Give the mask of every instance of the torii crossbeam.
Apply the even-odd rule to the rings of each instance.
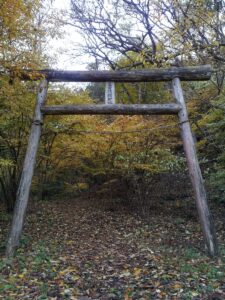
[[[53,70],[31,71],[22,71],[19,77],[23,80],[42,80],[39,87],[33,121],[19,187],[18,189],[12,224],[7,245],[6,256],[8,257],[13,255],[17,246],[18,246],[23,226],[30,190],[41,133],[41,129],[44,115],[84,114],[89,115],[99,114],[122,115],[177,115],[179,119],[182,140],[187,161],[190,177],[194,191],[197,209],[207,249],[210,256],[216,256],[218,253],[218,248],[215,230],[210,211],[208,206],[206,193],[193,139],[186,106],[180,81],[192,81],[209,80],[212,72],[210,65],[205,66],[159,69],[155,69],[130,71],[57,71]],[[101,105],[73,105],[51,106],[45,106],[45,102],[47,94],[48,82],[60,82],[152,82],[171,81],[174,95],[176,103],[147,105],[123,105],[119,104]]]

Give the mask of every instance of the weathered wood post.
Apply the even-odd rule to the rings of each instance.
[[[169,103],[167,104],[130,104],[126,105],[122,104],[112,104],[108,105],[108,104],[99,105],[93,104],[95,105],[64,105],[44,106],[41,110],[44,115],[173,115],[177,115],[180,109],[180,105],[173,103]]]
[[[217,242],[216,235],[213,222],[208,206],[206,193],[202,176],[197,156],[194,142],[188,117],[187,109],[186,106],[181,85],[179,77],[172,80],[173,93],[177,103],[181,105],[181,109],[178,114],[180,123],[181,134],[185,153],[189,170],[191,180],[194,191],[197,209],[206,245],[210,256],[216,256],[218,253],[218,247]]]
[[[41,134],[41,128],[43,120],[43,115],[41,111],[41,108],[45,101],[47,93],[47,89],[48,83],[45,78],[41,83],[38,90],[37,100],[32,124],[31,131],[28,143],[28,146],[24,162],[21,178],[19,186],[17,193],[17,197],[14,210],[13,219],[6,250],[6,256],[9,257],[13,255],[16,247],[19,245],[19,241],[23,226],[25,215],[29,197],[30,190],[35,164],[38,147]]]
[[[116,103],[115,94],[115,83],[113,82],[106,82],[105,89],[105,104],[109,104],[112,105]]]

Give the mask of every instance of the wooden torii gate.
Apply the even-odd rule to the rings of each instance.
[[[182,139],[190,176],[195,196],[197,209],[204,237],[206,247],[210,256],[216,256],[218,252],[217,240],[213,222],[207,202],[207,197],[193,139],[186,106],[180,81],[192,81],[209,80],[212,72],[210,65],[205,66],[174,68],[127,71],[63,71],[45,70],[36,72],[30,71],[24,71],[20,78],[23,80],[37,80],[42,79],[39,87],[31,131],[17,195],[12,224],[8,240],[6,252],[7,257],[12,256],[19,242],[22,231],[30,190],[35,164],[36,156],[40,139],[44,115],[97,115],[178,115]],[[171,81],[175,103],[165,104],[142,104],[129,105],[115,104],[93,105],[72,105],[46,106],[45,102],[47,94],[48,82],[160,82],[162,81]]]

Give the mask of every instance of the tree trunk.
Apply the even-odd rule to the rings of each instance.
[[[204,236],[205,242],[209,253],[212,257],[218,255],[218,249],[216,235],[213,222],[208,205],[206,193],[202,176],[196,152],[196,150],[191,130],[190,124],[188,119],[188,115],[179,78],[175,78],[172,82],[174,96],[178,104],[180,104],[182,108],[178,114],[180,123],[181,133],[185,153],[189,170],[190,177],[192,184],[195,196],[196,204],[201,225]]]
[[[128,71],[123,70],[115,71],[71,71],[49,70],[31,71],[33,70],[21,71],[20,74],[20,78],[23,80],[37,80],[43,78],[44,75],[48,81],[57,82],[123,82],[153,82],[170,81],[174,78],[178,77],[182,80],[188,81],[201,80],[209,80],[211,76],[212,70],[210,65],[201,65],[203,66],[181,67],[164,68],[156,69],[151,69]]]
[[[47,81],[43,80],[39,87],[33,122],[29,139],[28,146],[23,167],[23,169],[19,186],[17,193],[17,197],[16,201],[11,229],[8,240],[6,252],[6,256],[9,257],[13,255],[16,247],[19,245],[19,241],[23,226],[26,210],[28,202],[31,184],[33,175],[38,147],[41,133],[41,129],[43,118],[43,116],[41,112],[41,108],[45,101],[47,92]]]
[[[41,109],[44,114],[49,115],[173,115],[178,113],[180,109],[180,104],[171,103],[172,104],[140,104],[128,105],[120,104],[98,105],[64,105],[50,106],[46,106]]]

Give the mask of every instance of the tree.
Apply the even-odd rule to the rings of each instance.
[[[6,203],[8,211],[12,211],[16,197],[17,190],[30,127],[32,118],[36,89],[34,84],[21,82],[16,78],[21,69],[28,68],[42,68],[49,65],[49,59],[44,52],[44,48],[50,35],[54,33],[52,24],[53,20],[48,24],[46,15],[51,15],[51,11],[46,9],[47,1],[37,0],[19,1],[7,0],[5,1],[0,1],[0,46],[1,50],[0,57],[0,143],[0,199]]]
[[[108,1],[100,0],[96,1],[90,0],[71,0],[72,22],[73,26],[82,33],[84,40],[83,52],[88,54],[93,57],[105,62],[113,69],[121,67],[118,61],[118,55],[126,58],[129,62],[128,67],[144,66],[147,64],[153,64],[159,66],[166,64],[182,64],[189,60],[190,63],[223,62],[225,61],[220,45],[224,38],[224,22],[223,15],[225,8],[224,1],[186,0],[162,0],[158,1],[140,0],[118,0]],[[133,52],[138,54],[139,59],[132,57]]]
[[[25,1],[21,0],[16,1],[12,0],[6,0],[4,1],[0,1],[0,46],[1,50],[0,57],[0,72],[14,71],[15,75],[21,69],[36,69],[46,67],[48,66],[49,56],[47,57],[45,53],[45,47],[49,39],[59,34],[60,32],[60,27],[56,30],[55,26],[57,21],[56,17],[57,13],[52,11],[51,6],[51,0],[29,0]]]
[[[1,78],[0,98],[1,100],[0,123],[0,196],[1,200],[5,202],[8,211],[12,211],[16,195],[24,154],[26,150],[26,143],[29,131],[31,117],[34,104],[34,100],[35,96],[28,90],[26,85],[22,85],[19,81],[15,81],[13,85],[8,83],[8,78]]]

